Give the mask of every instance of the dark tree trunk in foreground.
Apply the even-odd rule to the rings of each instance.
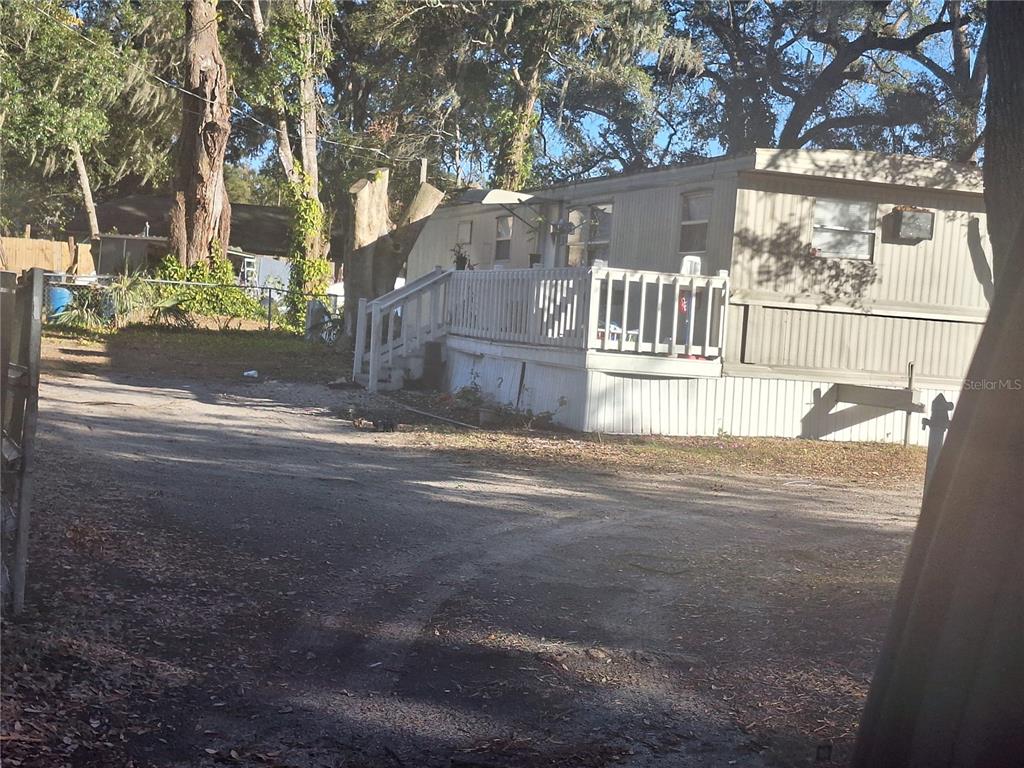
[[[954,414],[952,427],[926,494],[886,638],[859,730],[852,768],[959,767],[998,768],[1021,765],[1024,748],[1024,498],[1024,229],[1021,225],[1020,164],[1024,158],[1024,134],[1010,118],[1024,118],[1024,5],[993,1],[989,6],[989,64],[991,68],[986,146],[986,198],[997,272],[995,299]]]
[[[988,3],[987,55],[989,71],[989,83],[986,102],[985,157],[984,167],[985,199],[989,235],[992,244],[994,281],[1001,279],[1024,209],[1024,94],[1024,3],[1003,1]]]
[[[176,164],[175,199],[171,214],[171,248],[183,264],[190,265],[210,259],[215,242],[223,255],[227,252],[230,225],[230,207],[223,179],[224,154],[230,130],[230,99],[228,75],[219,48],[216,7],[212,0],[185,0],[186,28],[185,87],[190,93],[182,96],[182,127],[178,142]]]

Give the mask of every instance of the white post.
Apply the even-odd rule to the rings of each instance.
[[[659,273],[656,280],[657,300],[656,304],[655,327],[654,339],[652,351],[655,354],[660,354],[661,332],[663,325],[662,317],[663,299],[663,292],[662,275]]]
[[[708,343],[710,339],[713,298],[713,278],[708,277],[705,284],[706,303],[705,314],[705,330],[703,336],[702,357],[707,357],[708,347]]]
[[[430,326],[428,338],[433,339],[438,335],[439,327],[441,283],[439,283],[431,287],[430,307]]]
[[[647,282],[646,275],[642,273],[639,280],[640,294],[639,320],[638,323],[638,337],[636,343],[636,352],[639,353],[643,351],[643,338],[646,303]]]
[[[613,295],[613,278],[612,273],[609,269],[606,273],[606,295],[604,336],[602,340],[602,350],[608,350],[611,330],[611,311]]]
[[[722,279],[721,289],[722,293],[721,318],[719,333],[719,359],[724,362],[724,358],[726,342],[726,334],[728,322],[729,294],[728,270],[720,270],[718,274]]]
[[[929,429],[929,436],[926,463],[925,482],[926,488],[934,473],[940,452],[944,443],[945,435],[951,423],[950,415],[955,405],[947,401],[944,395],[939,394],[932,401],[930,418],[922,418],[922,428]]]
[[[678,274],[673,277],[672,287],[673,285],[673,305],[670,313],[672,318],[672,326],[669,349],[669,354],[674,357],[676,355],[679,320],[679,313],[680,282]]]
[[[389,309],[387,316],[388,321],[387,336],[388,340],[387,351],[388,366],[393,366],[394,358],[394,351],[396,344],[396,330],[398,314],[398,307]]]
[[[630,282],[628,271],[623,271],[623,301],[620,322],[620,336],[618,346],[620,352],[625,350],[625,346],[627,333]]]
[[[379,303],[375,302],[371,305],[371,318],[369,352],[369,372],[368,391],[375,394],[378,390],[381,360],[381,311]]]
[[[353,379],[357,376],[362,373],[362,365],[365,354],[366,335],[367,331],[366,324],[367,300],[364,298],[359,298],[356,323],[356,333],[353,364]]]
[[[408,322],[405,312],[402,312],[400,338],[403,355],[409,355],[409,345]]]
[[[423,312],[422,303],[422,293],[417,293],[415,297],[415,309],[411,314],[409,310],[411,302],[407,302],[404,306],[403,313],[403,327],[406,322],[412,321],[413,325],[413,351],[420,351],[423,342],[422,335],[422,316]]]
[[[692,355],[693,338],[695,327],[696,295],[695,284],[695,280],[692,276],[689,281],[689,298],[687,303],[686,326],[686,337],[685,341],[686,347],[686,355]]]

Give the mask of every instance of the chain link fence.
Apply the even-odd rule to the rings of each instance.
[[[303,294],[296,296],[283,286],[195,282],[158,279],[134,275],[115,275],[86,278],[51,273],[46,275],[44,310],[48,322],[60,325],[93,329],[115,328],[130,324],[145,324],[196,327],[292,332],[333,344],[338,339],[344,297],[324,294]],[[298,298],[305,306],[293,306]]]

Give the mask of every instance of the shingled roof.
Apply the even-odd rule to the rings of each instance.
[[[282,256],[288,253],[288,232],[291,221],[291,212],[283,207],[242,204],[232,204],[230,246],[252,254]],[[173,197],[156,195],[135,195],[97,205],[97,217],[101,234],[142,235],[149,223],[149,236],[163,238],[169,237],[169,213]],[[87,238],[89,229],[85,211],[76,215],[67,226],[67,232],[79,239]]]

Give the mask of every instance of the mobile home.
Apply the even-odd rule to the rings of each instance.
[[[992,283],[980,170],[971,166],[921,158],[862,152],[757,150],[751,154],[524,191],[476,190],[437,210],[425,226],[409,258],[407,288],[367,304],[355,369],[371,383],[400,385],[403,375],[416,375],[421,345],[439,341],[446,361],[446,384],[452,390],[471,385],[500,402],[524,410],[551,412],[557,421],[576,430],[631,434],[804,436],[833,439],[925,442],[919,418],[924,405],[940,394],[955,400],[986,315]],[[472,269],[452,271],[456,260]]]

